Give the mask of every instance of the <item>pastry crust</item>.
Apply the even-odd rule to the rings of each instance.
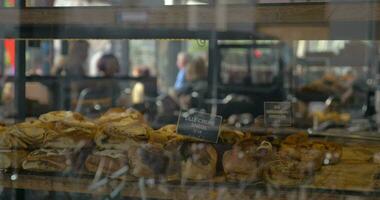
[[[1,132],[0,133],[0,149],[21,149],[34,148],[38,148],[42,145],[46,138],[50,134],[54,134],[54,131],[50,130],[45,124],[38,120],[33,120],[21,123],[8,127]]]
[[[120,121],[108,123],[99,129],[95,136],[95,142],[97,146],[103,149],[115,149],[124,150],[128,151],[132,146],[138,145],[138,141],[146,141],[153,130],[147,125],[136,121],[132,121],[128,119],[125,119]]]
[[[183,160],[181,166],[181,172],[182,178],[186,179],[195,180],[208,180],[214,177],[216,172],[217,153],[213,146],[209,144],[205,143],[197,143],[185,143],[182,148],[181,153],[182,151]]]
[[[135,110],[130,108],[131,109],[115,108],[111,108],[105,113],[96,120],[96,124],[100,125],[100,126],[107,123],[119,121],[125,119],[132,120],[130,121],[135,121],[144,122],[144,118],[142,114],[139,112]]]
[[[85,117],[80,114],[76,112],[66,111],[54,111],[41,115],[40,114],[39,120],[43,122],[48,124],[53,123],[53,124],[57,122],[61,124],[63,125],[61,126],[75,127],[85,129],[91,129],[96,128],[96,125],[92,122],[89,121],[85,119]]]
[[[46,149],[40,149],[32,152],[26,157],[22,164],[22,167],[24,170],[40,172],[59,172],[64,173],[69,172],[72,168],[72,159],[73,153],[69,150]]]
[[[122,151],[116,150],[105,150],[101,151],[96,151],[89,155],[85,161],[85,165],[86,169],[90,172],[95,173],[99,170],[104,174],[111,174],[119,170],[124,167],[128,166],[128,162],[127,153]]]
[[[28,154],[28,152],[23,150],[0,150],[0,170],[12,168],[13,169],[17,169],[21,168],[22,164],[23,161]]]

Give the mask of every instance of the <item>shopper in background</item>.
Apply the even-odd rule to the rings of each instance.
[[[97,68],[103,77],[112,77],[119,72],[120,69],[119,62],[115,55],[111,54],[103,54],[105,55],[101,56],[97,63]]]
[[[204,59],[199,57],[191,61],[188,66],[186,72],[186,85],[180,90],[178,90],[179,104],[182,109],[188,109],[192,107],[197,106],[200,102],[199,100],[205,98],[207,91],[207,68],[206,63]],[[198,101],[198,103],[196,102],[194,101]]]
[[[54,68],[53,66],[52,73],[54,75],[59,75],[80,76],[84,76],[85,74],[85,65],[87,60],[89,48],[89,44],[87,41],[83,40],[80,40],[76,41],[70,41],[69,44],[68,53]]]
[[[119,62],[115,55],[107,53],[102,55],[97,62],[96,66],[102,77],[107,79],[100,80],[88,81],[86,90],[86,94],[84,97],[86,101],[90,106],[97,105],[98,109],[103,108],[103,110],[107,109],[115,105],[117,100],[120,95],[120,88],[118,80],[113,78],[119,72],[120,68]]]
[[[182,90],[186,85],[186,67],[190,61],[191,60],[190,55],[184,52],[180,52],[177,56],[177,61],[176,63],[179,70],[177,76],[176,81],[174,87],[175,90],[178,91]]]

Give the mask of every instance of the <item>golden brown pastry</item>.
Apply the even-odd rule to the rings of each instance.
[[[91,148],[94,144],[94,134],[92,133],[84,132],[80,130],[74,128],[70,131],[52,134],[48,134],[46,137],[44,144],[41,146],[44,148],[50,148],[69,149],[74,149]]]
[[[182,158],[181,171],[182,178],[186,179],[197,180],[205,180],[210,179],[214,177],[216,172],[217,153],[213,146],[209,144],[205,143],[200,143],[193,142],[189,143],[185,143],[182,145],[180,150]]]
[[[114,108],[109,109],[109,110],[96,120],[96,122],[98,125],[102,125],[108,123],[118,121],[125,119],[131,120],[134,121],[144,122],[144,118],[143,115],[139,112],[135,110],[130,108],[131,109],[115,108]]]
[[[15,149],[26,149],[28,148],[28,144],[27,144],[19,138],[14,136],[9,132],[14,131],[14,129],[11,130],[8,130],[0,132],[0,149],[6,149],[4,150]]]
[[[28,152],[23,150],[0,150],[0,169],[6,169],[10,168],[17,169],[21,168],[22,163],[25,158],[28,154]]]
[[[95,142],[97,146],[103,149],[113,149],[128,150],[132,146],[138,144],[138,141],[144,140],[144,141],[149,139],[149,135],[151,134],[152,130],[149,126],[143,123],[136,121],[128,119],[124,119],[122,120],[108,123],[101,127],[98,132],[95,136]]]
[[[87,120],[80,114],[75,112],[67,111],[55,111],[40,115],[39,120],[45,123],[52,124],[53,124],[53,128],[67,129],[74,128],[81,129],[86,132],[90,131],[92,129],[96,128],[96,126],[94,123]]]
[[[40,149],[32,152],[26,157],[22,164],[22,167],[24,170],[40,172],[59,172],[64,173],[69,172],[72,168],[72,155],[73,157],[72,151],[64,149],[61,150],[57,149]]]
[[[47,135],[54,134],[54,131],[48,128],[45,124],[38,120],[33,120],[21,123],[11,126],[7,127],[4,131],[0,133],[0,148],[5,149],[17,149],[36,148],[41,146],[46,139]]]
[[[95,133],[97,128],[94,123],[86,120],[83,116],[78,113],[67,111],[56,111],[41,115],[39,119],[51,130],[55,132],[53,135],[53,133],[47,134],[46,138],[42,147],[45,148],[64,148],[73,149],[88,148],[92,146]]]
[[[124,167],[128,166],[128,160],[127,153],[119,150],[105,150],[101,151],[96,151],[89,155],[86,160],[85,162],[85,166],[88,171],[91,172],[96,173],[99,169],[102,173],[107,174],[111,174],[119,170]]]
[[[152,143],[159,143],[164,144],[172,140],[179,141],[181,141],[185,139],[185,137],[179,134],[177,134],[176,127],[177,129],[176,125],[172,124],[174,125],[167,125],[157,130],[152,132],[149,137],[149,142]]]

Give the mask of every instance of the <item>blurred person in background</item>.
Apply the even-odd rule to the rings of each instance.
[[[190,55],[184,52],[180,52],[177,56],[177,61],[176,63],[179,71],[178,72],[175,83],[174,87],[175,91],[178,91],[183,90],[183,89],[186,85],[186,68],[191,59]]]
[[[89,48],[90,46],[88,42],[84,40],[77,40],[75,41],[69,41],[68,47],[68,51],[67,55],[63,57],[59,60],[58,64],[53,67],[51,71],[52,75],[60,76],[64,76],[69,78],[69,85],[65,86],[70,89],[70,93],[66,97],[65,101],[68,100],[74,104],[70,105],[76,108],[78,99],[81,93],[87,88],[91,87],[94,83],[91,81],[80,80],[79,78],[86,76],[86,68]]]
[[[81,76],[85,76],[85,67],[88,56],[89,47],[89,43],[87,41],[83,40],[80,40],[76,41],[70,41],[69,43],[68,52],[67,56],[66,56],[59,61],[57,65],[52,68],[52,74],[55,75]]]
[[[191,102],[201,99],[205,98],[208,89],[207,80],[207,68],[205,60],[200,57],[191,61],[188,66],[186,72],[186,82],[185,86],[178,90],[178,103],[182,109],[188,109],[194,106],[198,106],[194,104],[197,104],[201,101],[195,102]]]
[[[102,77],[107,79],[101,80],[88,81],[87,86],[85,92],[82,91],[83,98],[86,100],[84,104],[89,104],[90,106],[95,105],[99,108],[98,109],[102,108],[106,109],[111,107],[115,105],[117,100],[119,97],[121,92],[118,80],[112,78],[119,72],[120,68],[119,62],[115,55],[108,53],[101,56],[97,62],[96,67]]]

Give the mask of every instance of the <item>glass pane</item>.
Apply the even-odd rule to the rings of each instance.
[[[32,0],[24,1],[0,0],[0,199],[207,199],[216,200],[239,199],[349,199],[379,199],[380,134],[380,81],[379,77],[380,55],[380,1],[274,0]]]

